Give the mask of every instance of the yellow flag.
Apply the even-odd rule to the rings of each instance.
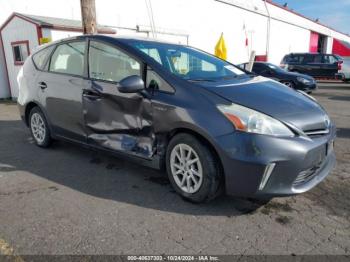
[[[224,36],[223,38],[223,33],[222,33],[220,38],[215,47],[215,56],[219,57],[220,58],[226,60],[227,58],[227,49],[225,43]]]

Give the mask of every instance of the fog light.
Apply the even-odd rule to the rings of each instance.
[[[262,190],[265,186],[274,168],[276,164],[275,163],[272,163],[268,164],[265,168],[263,176],[261,182],[259,186],[259,190]]]

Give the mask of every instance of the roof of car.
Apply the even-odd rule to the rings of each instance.
[[[87,37],[96,39],[105,40],[109,42],[119,42],[136,41],[145,42],[156,43],[160,43],[176,45],[181,45],[181,44],[169,42],[157,39],[151,38],[140,37],[130,36],[110,36],[98,34],[91,35],[93,34],[86,34],[88,35],[83,35],[75,36],[58,40],[50,43],[51,44],[69,41],[82,39],[87,38]]]
[[[85,35],[80,35],[67,38],[61,39],[45,44],[41,45],[37,47],[34,53],[51,45],[62,43],[69,41],[80,40],[84,39],[88,37],[92,39],[103,40],[112,43],[126,43],[129,41],[136,41],[154,43],[159,43],[175,45],[180,45],[182,44],[168,42],[157,39],[152,38],[148,38],[131,36],[110,36],[98,34],[90,35],[92,34],[89,34]]]
[[[302,53],[291,53],[286,55],[293,55],[291,56],[296,55],[334,55],[332,54],[325,53],[313,52],[306,52]]]

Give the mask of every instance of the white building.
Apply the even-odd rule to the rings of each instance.
[[[224,33],[228,54],[228,60],[236,64],[248,61],[250,51],[255,50],[257,55],[257,59],[264,60],[279,64],[284,55],[291,52],[325,52],[329,53],[336,52],[342,55],[350,51],[345,45],[350,42],[349,36],[296,13],[269,0],[134,0],[120,0],[116,1],[96,0],[97,18],[99,23],[109,25],[116,29],[118,35],[128,35],[147,36],[197,47],[214,54],[214,48],[221,34]],[[43,0],[35,0],[31,5],[25,6],[25,10],[19,5],[15,11],[31,13],[38,15],[80,18],[79,0],[62,0],[63,4],[52,6],[52,2]],[[50,37],[54,40],[78,33],[61,31],[57,32],[51,28],[51,35],[44,30],[42,37]],[[8,40],[4,38],[5,26],[2,30],[3,40],[6,45],[5,52],[6,60],[13,64],[13,48],[9,47]],[[13,72],[8,73],[12,97],[16,97],[15,76],[19,66]],[[0,83],[4,83],[5,76],[1,76],[4,66],[0,64]],[[21,26],[14,23],[12,31],[20,31]],[[6,93],[2,84],[0,90],[0,98]],[[33,45],[39,44],[38,39],[32,39]],[[33,48],[29,43],[29,52]],[[15,2],[24,0],[11,0]],[[30,30],[35,31],[35,26]]]
[[[0,77],[1,81],[5,84],[0,86],[0,97],[18,97],[17,75],[25,60],[36,47],[44,42],[48,42],[71,36],[74,36],[82,33],[81,21],[29,15],[26,15],[18,13],[13,13],[5,22],[0,29],[1,43],[2,43],[3,63],[0,63],[0,69],[2,69],[3,77]],[[115,30],[105,27],[98,26],[99,33],[104,34],[114,34]]]

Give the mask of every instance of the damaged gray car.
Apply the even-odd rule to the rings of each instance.
[[[36,144],[41,147],[48,147],[53,140],[63,140],[106,151],[151,167],[166,170],[172,186],[184,198],[194,202],[202,202],[212,199],[223,192],[230,195],[261,198],[292,195],[307,191],[323,180],[331,171],[335,164],[335,155],[333,150],[336,128],[323,108],[311,97],[304,93],[295,91],[275,81],[245,72],[229,63],[197,49],[191,47],[148,40],[85,35],[66,39],[43,46],[27,59],[18,77],[20,87],[18,101],[21,117],[29,128]]]

